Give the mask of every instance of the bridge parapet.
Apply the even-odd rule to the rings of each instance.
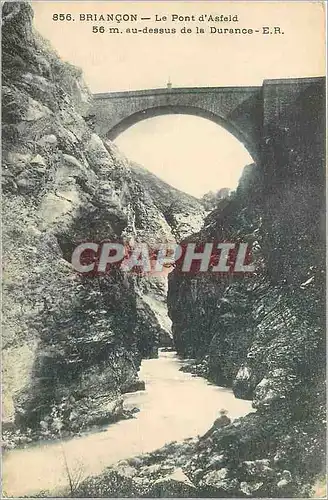
[[[187,94],[192,93],[196,94],[205,93],[220,93],[245,92],[249,91],[251,93],[261,88],[260,86],[250,86],[246,87],[184,87],[158,88],[141,90],[121,91],[114,92],[100,93],[94,94],[94,99],[103,99],[126,98],[140,97],[145,96],[175,94]]]

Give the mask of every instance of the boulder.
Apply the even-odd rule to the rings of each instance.
[[[222,468],[217,470],[209,472],[209,473],[204,476],[203,481],[206,484],[210,486],[214,486],[219,482],[224,479],[228,477],[229,470],[226,468]]]
[[[197,491],[195,486],[186,475],[180,467],[172,473],[166,476],[155,481],[151,486],[148,491],[146,495],[148,497],[162,497],[166,498],[187,497],[195,497]]]
[[[119,464],[112,470],[114,471],[119,475],[127,478],[131,478],[135,476],[137,472],[137,470],[133,467],[129,465],[123,464]]]
[[[226,460],[225,455],[216,453],[214,453],[210,458],[208,462],[207,468],[217,467],[223,464],[225,460]]]
[[[252,394],[256,384],[254,378],[251,367],[244,365],[239,368],[236,377],[233,383],[233,390],[235,397],[242,399],[252,399]]]
[[[217,492],[215,493],[220,496],[224,496],[234,494],[238,485],[237,479],[229,478],[229,470],[226,468],[220,468],[222,469],[215,470],[208,473],[203,477],[199,484],[205,491]]]
[[[30,163],[33,168],[33,172],[40,173],[44,173],[46,170],[46,160],[39,154],[38,154],[32,158],[30,162]]]
[[[123,385],[121,390],[123,394],[124,393],[125,393],[137,391],[141,391],[145,390],[145,382],[141,380],[135,379],[135,380],[127,382]]]
[[[256,479],[261,478],[271,478],[274,472],[270,465],[270,460],[266,459],[258,459],[260,460],[246,461],[242,462],[242,470],[249,476],[255,477]]]
[[[249,497],[251,497],[255,496],[256,492],[263,486],[263,482],[245,482],[245,481],[240,483],[240,489],[243,494]]]
[[[49,134],[42,136],[37,142],[41,147],[49,146],[56,146],[58,141],[57,142],[57,137],[53,134]]]

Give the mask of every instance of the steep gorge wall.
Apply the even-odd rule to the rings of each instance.
[[[3,336],[4,386],[4,421],[8,424],[15,423],[20,428],[43,429],[45,435],[58,425],[64,430],[79,430],[91,423],[99,423],[115,419],[121,410],[120,393],[138,386],[138,371],[141,358],[155,355],[161,335],[166,335],[169,326],[161,324],[166,292],[163,280],[146,280],[115,270],[108,275],[95,278],[81,276],[74,272],[70,263],[72,249],[81,241],[111,239],[128,243],[135,241],[159,242],[174,241],[172,230],[149,192],[133,174],[128,162],[111,142],[103,142],[89,127],[84,117],[90,106],[91,96],[82,79],[80,70],[60,60],[49,44],[36,33],[32,25],[33,13],[28,3],[10,3],[3,6],[2,62],[3,66],[2,135],[3,144],[4,276],[4,332]]]
[[[263,163],[245,171],[238,188],[230,203],[207,217],[203,230],[187,239],[198,242],[223,240],[234,241],[241,239],[252,243],[257,272],[251,277],[214,278],[207,275],[193,277],[180,275],[176,270],[170,275],[168,301],[174,339],[180,354],[197,358],[195,370],[221,385],[232,386],[237,396],[252,399],[257,412],[222,430],[213,428],[207,440],[201,441],[197,457],[187,469],[205,496],[294,496],[307,494],[309,485],[324,467],[325,380],[324,273],[324,164],[325,160],[324,107],[324,81],[306,85],[303,93],[296,85],[283,88],[273,86],[264,90],[278,93],[264,117]],[[221,457],[216,465],[212,458],[217,454]]]

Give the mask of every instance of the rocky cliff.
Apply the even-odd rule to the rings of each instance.
[[[142,185],[147,186],[147,190],[150,194],[160,212],[163,214],[175,237],[176,241],[180,242],[186,237],[199,231],[202,227],[205,215],[205,210],[203,205],[200,200],[177,189],[171,186],[138,164],[130,162],[132,174]]]
[[[10,3],[3,6],[3,89],[2,114],[4,217],[4,355],[4,421],[21,429],[41,430],[45,437],[55,430],[78,431],[92,423],[111,421],[124,415],[120,393],[138,387],[138,369],[142,357],[155,356],[159,342],[169,343],[170,323],[165,313],[166,283],[162,278],[150,280],[126,275],[119,270],[97,278],[81,276],[74,272],[70,263],[73,248],[81,241],[111,239],[128,243],[135,241],[159,242],[174,241],[176,236],[167,220],[158,191],[155,197],[149,181],[149,190],[112,143],[103,141],[93,133],[85,119],[90,104],[91,96],[83,81],[80,70],[60,60],[49,44],[36,33],[32,25],[33,11],[27,3]]]
[[[223,429],[213,427],[205,438],[200,440],[196,457],[186,468],[204,496],[296,496],[309,494],[309,485],[324,466],[325,416],[324,251],[324,234],[322,230],[322,212],[324,204],[322,193],[322,162],[324,158],[322,146],[310,174],[306,172],[301,161],[285,163],[285,168],[293,171],[296,179],[284,187],[279,182],[279,189],[284,189],[285,197],[278,191],[277,198],[285,202],[274,203],[273,188],[268,202],[266,191],[267,182],[261,166],[247,166],[235,194],[207,217],[204,227],[199,233],[188,238],[189,241],[237,241],[241,239],[252,243],[256,272],[251,276],[235,276],[215,278],[208,275],[184,276],[176,271],[170,275],[168,301],[175,343],[181,355],[195,357],[196,361],[190,369],[221,385],[232,387],[237,397],[252,399],[257,412]],[[323,146],[322,126],[320,138]]]

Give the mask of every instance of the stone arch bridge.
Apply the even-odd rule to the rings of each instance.
[[[94,94],[90,113],[94,116],[95,130],[100,136],[113,140],[122,132],[132,125],[144,119],[163,114],[191,114],[212,120],[225,128],[243,143],[255,161],[264,164],[273,160],[266,155],[282,157],[288,153],[287,149],[303,149],[303,135],[308,136],[314,134],[319,120],[323,120],[324,104],[325,78],[311,78],[265,80],[261,86],[251,87],[226,87],[170,88]]]
[[[113,139],[128,127],[146,118],[167,113],[188,113],[207,118],[223,126],[233,134],[244,144],[259,167],[259,172],[262,177],[259,190],[254,186],[254,197],[262,197],[263,217],[266,221],[268,248],[272,249],[267,254],[268,267],[274,280],[279,280],[283,274],[291,282],[304,272],[301,259],[296,264],[294,256],[295,248],[300,246],[299,236],[307,224],[310,244],[304,244],[302,248],[308,252],[325,247],[324,219],[325,207],[325,167],[326,157],[325,142],[326,138],[325,125],[325,77],[312,78],[265,80],[260,87],[175,88],[96,94],[89,114],[93,115],[96,132],[104,138]],[[290,248],[283,250],[284,260],[280,259],[284,231],[289,233]]]

